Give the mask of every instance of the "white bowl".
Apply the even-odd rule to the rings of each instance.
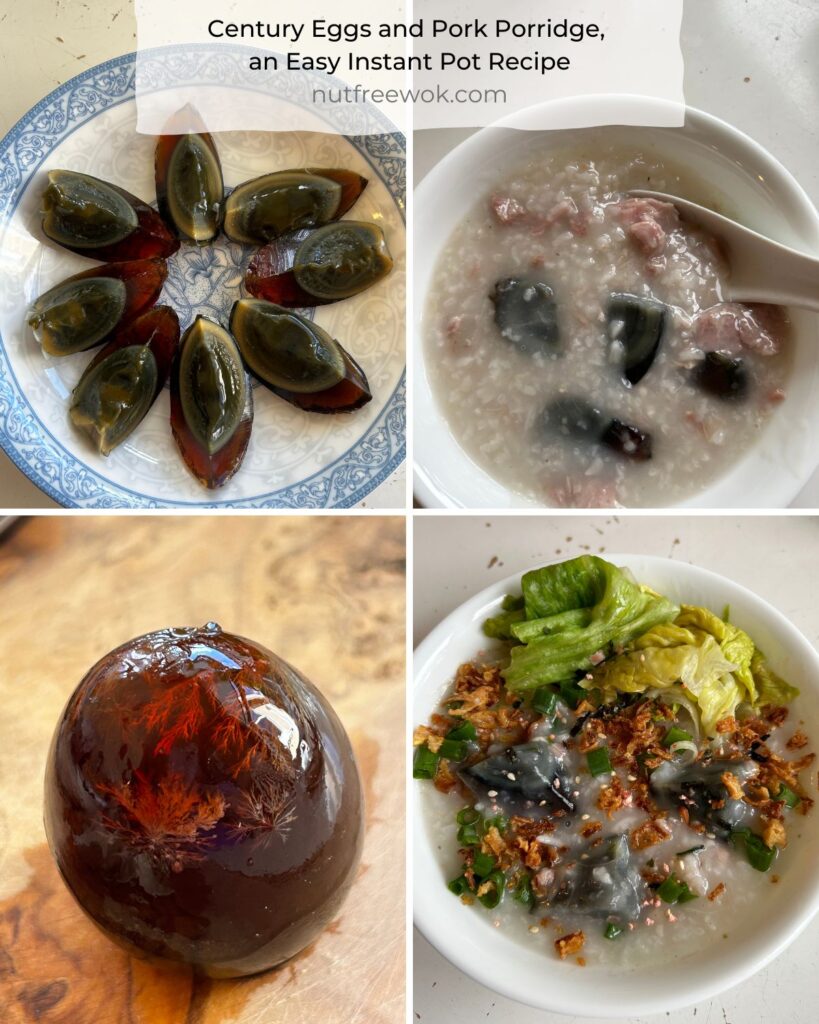
[[[420,183],[414,199],[414,439],[416,495],[425,506],[481,508],[537,507],[539,503],[503,486],[477,465],[456,441],[433,394],[426,370],[423,340],[426,299],[440,251],[459,222],[503,170],[519,167],[532,147],[543,147],[544,137],[563,149],[573,135],[575,145],[602,129],[542,130],[545,126],[590,123],[593,114],[626,125],[616,129],[618,141],[666,158],[708,184],[710,193],[727,214],[774,239],[810,253],[819,253],[819,213],[799,184],[773,156],[742,132],[706,113],[686,107],[684,128],[641,127],[676,109],[671,104],[642,97],[596,96],[555,101],[529,108],[495,126],[481,130],[448,154]],[[793,309],[794,360],[786,401],[775,411],[758,441],[726,474],[680,505],[684,507],[785,507],[795,498],[819,463],[819,400],[819,319],[815,314]]]
[[[771,898],[753,909],[754,925],[718,948],[708,944],[696,953],[661,964],[626,970],[591,964],[582,969],[515,941],[491,926],[490,920],[451,896],[446,889],[447,880],[422,815],[421,782],[412,784],[414,921],[421,932],[447,959],[482,984],[505,996],[536,1007],[575,1015],[628,1017],[670,1011],[713,996],[747,979],[780,953],[799,935],[819,909],[819,809],[805,818],[802,836],[791,844],[777,863],[780,884],[770,887]],[[636,578],[674,600],[720,609],[730,604],[732,622],[749,632],[776,670],[803,691],[795,706],[809,736],[819,737],[819,655],[801,633],[769,603],[738,584],[699,567],[655,557],[628,555],[606,555],[607,560],[630,569]],[[504,593],[519,591],[520,573],[481,591],[449,615],[416,649],[413,724],[425,723],[449,688],[458,665],[474,659],[487,642],[480,629],[484,618],[496,612]]]

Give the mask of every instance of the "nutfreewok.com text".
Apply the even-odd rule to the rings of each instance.
[[[452,90],[442,87],[415,89],[372,89],[356,86],[333,88],[316,88],[312,90],[313,104],[362,104],[367,102],[377,104],[404,104],[408,103],[435,104],[505,104],[507,100],[506,89],[458,89]]]

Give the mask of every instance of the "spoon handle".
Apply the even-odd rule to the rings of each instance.
[[[776,252],[771,243],[758,247],[758,251],[752,251],[749,244],[749,249],[744,255],[743,261],[731,275],[727,290],[732,301],[770,303],[786,306],[793,306],[819,312],[819,260],[783,246],[778,246]]]

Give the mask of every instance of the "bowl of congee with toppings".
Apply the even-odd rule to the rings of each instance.
[[[737,584],[698,567],[652,557],[583,555],[512,576],[466,602],[435,629],[417,650],[413,717],[414,913],[418,929],[455,965],[503,995],[538,1007],[577,1015],[634,1016],[685,1006],[742,982],[790,944],[819,909],[819,815],[816,810],[819,725],[819,654],[774,607]]]
[[[535,107],[470,137],[440,162],[420,184],[416,196],[415,448],[417,496],[427,506],[484,507],[782,507],[792,502],[819,462],[819,320],[814,312],[732,300],[730,250],[721,239],[682,214],[675,204],[632,194],[644,189],[694,201],[797,250],[819,253],[819,215],[807,195],[778,161],[744,134],[709,115],[687,108],[682,128],[645,127],[639,120],[656,118],[664,105],[634,97],[586,97]],[[591,128],[537,130],[539,125],[581,122],[592,108],[631,123]]]

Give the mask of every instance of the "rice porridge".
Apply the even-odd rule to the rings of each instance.
[[[466,452],[493,477],[516,492],[548,505],[569,507],[664,506],[688,499],[728,470],[752,444],[776,406],[786,398],[788,326],[784,311],[772,306],[743,306],[722,300],[729,269],[715,238],[681,219],[674,205],[626,195],[639,188],[702,199],[701,192],[666,162],[601,144],[596,158],[579,160],[566,152],[545,152],[482,196],[443,248],[425,312],[426,363],[433,389],[453,433]]]
[[[816,761],[795,688],[770,665],[749,634],[709,608],[673,602],[597,556],[587,555],[527,572],[521,579],[522,595],[509,594],[482,626],[489,643],[476,661],[461,665],[439,704],[414,733],[413,777],[423,782],[423,823],[441,865],[441,876],[424,883],[444,887],[477,915],[464,928],[493,928],[541,953],[573,963],[635,967],[677,960],[713,944],[714,949],[764,925],[766,910],[777,901],[777,884],[793,863],[791,848],[803,841],[816,790]]]

